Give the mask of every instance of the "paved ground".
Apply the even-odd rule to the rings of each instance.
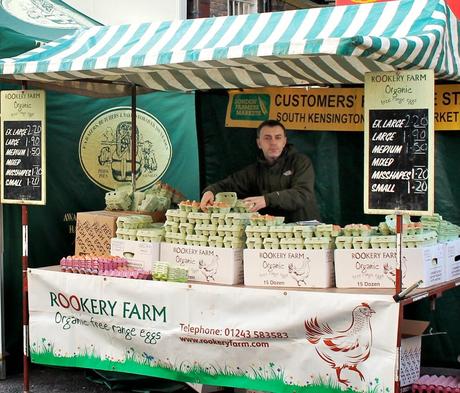
[[[183,384],[159,379],[136,377],[130,382],[128,374],[126,380],[118,382],[105,379],[95,373],[91,370],[72,368],[48,367],[36,365],[31,365],[30,384],[29,392],[34,393],[80,393],[84,392],[93,393],[105,393],[113,391],[120,393],[145,392],[173,392],[190,393],[195,391]],[[23,392],[23,375],[19,374],[10,376],[5,380],[0,380],[0,393],[19,393]],[[93,382],[89,379],[97,379],[101,382]]]

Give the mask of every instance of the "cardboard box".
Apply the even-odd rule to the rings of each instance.
[[[421,343],[421,335],[428,326],[430,322],[411,320],[403,320],[401,327],[402,338],[401,342],[400,361],[400,377],[401,387],[410,385],[417,381],[420,376]]]
[[[460,239],[456,240],[445,243],[445,275],[446,281],[458,278],[460,277]]]
[[[396,256],[396,249],[338,249],[334,251],[335,279],[337,288],[395,288]],[[403,248],[401,265],[402,277],[402,286],[407,287],[420,280],[424,280],[420,287],[428,287],[443,282],[445,275],[445,253],[441,244],[428,247],[418,248]]]
[[[98,211],[92,211],[90,212],[77,212],[76,230],[75,251],[75,255],[84,255],[88,254],[97,255],[110,255],[110,250],[111,240],[116,234],[116,221],[119,216],[128,214],[124,212]]]
[[[239,249],[195,246],[181,245],[166,243],[161,243],[160,252],[160,260],[169,262],[175,265],[187,268],[189,280],[233,285],[242,283],[243,279],[243,250]]]
[[[141,269],[148,271],[152,271],[153,269],[154,262],[159,261],[160,257],[160,243],[150,242],[144,242],[129,240],[125,240],[117,238],[111,238],[111,255],[123,257],[128,260],[128,266],[131,267]]]
[[[333,250],[295,250],[277,249],[273,250],[259,249],[244,249],[244,281],[245,285],[256,286],[281,287],[293,287],[326,288],[334,286],[334,275]]]

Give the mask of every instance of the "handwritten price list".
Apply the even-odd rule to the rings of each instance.
[[[420,211],[428,210],[428,109],[407,109],[401,110],[391,109],[385,110],[370,110],[369,115],[369,185],[369,207],[375,209],[390,209]]]
[[[42,170],[41,165],[42,143],[42,128],[41,121],[16,121],[4,121],[4,137],[3,154],[4,160],[3,171],[4,193],[5,199],[18,200],[41,200],[42,190]]]

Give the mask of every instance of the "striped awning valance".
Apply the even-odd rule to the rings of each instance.
[[[397,69],[434,69],[438,79],[459,81],[459,23],[443,0],[403,0],[388,2],[236,16],[114,26],[93,27],[63,38],[16,57],[0,60],[0,78],[35,81],[40,83],[65,85],[74,81],[122,81],[157,90],[175,90],[179,91],[315,84],[352,84],[363,83],[365,73],[371,71],[385,71]]]

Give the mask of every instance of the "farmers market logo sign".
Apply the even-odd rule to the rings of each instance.
[[[131,111],[131,107],[116,107],[103,112],[94,117],[86,126],[80,139],[79,152],[81,166],[88,177],[99,186],[107,190],[114,190],[122,184],[131,181],[132,142]],[[142,110],[137,109],[136,128],[136,187],[140,190],[146,189],[163,176],[169,166],[172,155],[172,147],[167,131],[161,122],[149,113]]]

